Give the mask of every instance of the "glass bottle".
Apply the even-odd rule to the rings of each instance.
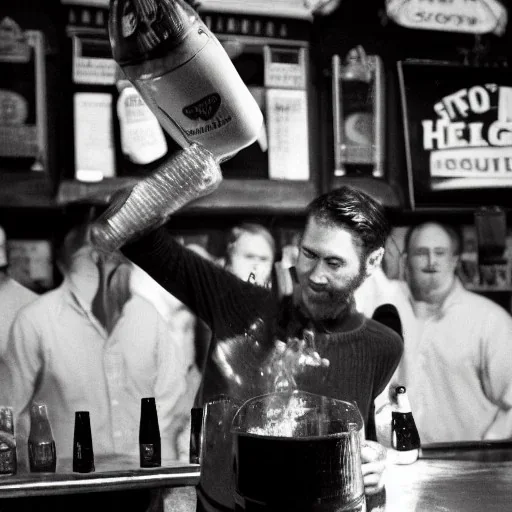
[[[392,412],[392,422],[391,426],[392,440],[392,447],[397,451],[396,456],[396,464],[409,464],[415,462],[419,455],[419,451],[421,446],[419,434],[414,420],[405,386],[398,386],[395,390],[397,404],[395,408]]]
[[[0,406],[0,432],[10,439],[11,443],[10,445],[0,439],[0,475],[14,475],[17,471],[17,463],[16,442],[14,436],[13,412],[11,407],[5,406]]]
[[[167,132],[183,147],[187,147],[192,143],[198,143],[213,153],[214,157],[220,161],[224,160],[255,141],[260,133],[263,121],[263,116],[254,98],[240,77],[228,55],[213,33],[204,24],[195,10],[185,0],[110,0],[109,33],[113,56]]]
[[[90,416],[88,411],[77,411],[75,414],[74,437],[73,444],[73,472],[86,473],[95,471],[94,458],[90,421]]]
[[[32,404],[30,411],[31,426],[28,441],[29,464],[31,472],[56,472],[56,449],[51,427],[47,412],[47,408],[45,404]]]
[[[141,411],[139,431],[140,466],[144,468],[161,466],[161,442],[155,397],[141,398]]]

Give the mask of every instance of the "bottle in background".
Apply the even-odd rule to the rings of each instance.
[[[0,432],[11,440],[11,446],[0,439],[0,475],[14,475],[17,471],[17,463],[16,442],[14,436],[13,412],[11,407],[5,406],[0,406]]]
[[[30,409],[30,419],[31,423],[28,441],[28,449],[30,472],[56,472],[56,449],[48,414],[46,404],[33,403]]]
[[[144,468],[161,466],[161,440],[157,413],[155,397],[141,398],[141,410],[139,434],[140,466]]]
[[[75,414],[74,437],[73,444],[73,471],[81,473],[95,472],[94,458],[89,411],[77,411]]]
[[[421,446],[419,434],[414,420],[405,386],[397,386],[395,390],[397,404],[395,408],[392,412],[392,422],[391,426],[392,440],[392,446],[397,452],[395,458],[395,464],[410,464],[416,461],[419,455],[419,451]]]
[[[226,52],[215,36],[211,33],[193,8],[183,0],[110,0],[109,35],[114,57],[132,83],[137,89],[166,131],[184,148],[193,143],[198,143],[213,153],[216,160],[221,162],[255,141],[259,136],[263,121],[263,116],[256,101],[243,82]]]

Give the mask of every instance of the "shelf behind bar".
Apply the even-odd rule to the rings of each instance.
[[[225,179],[213,193],[190,203],[182,210],[192,213],[200,213],[206,211],[210,213],[223,213],[237,211],[265,211],[269,213],[301,213],[307,205],[317,194],[317,189],[314,183],[310,181],[258,180]],[[76,202],[90,202],[98,204],[107,204],[112,194],[122,188],[135,185],[140,179],[135,177],[107,179],[97,183],[86,183],[75,180],[64,180],[60,185],[57,197],[57,203],[63,205]]]
[[[54,208],[58,206],[54,200],[51,181],[47,173],[34,171],[12,171],[8,172],[0,169],[0,207],[20,207],[43,208]]]
[[[0,475],[0,499],[7,498],[65,494],[116,491],[138,488],[173,487],[179,486],[198,485],[200,474],[200,466],[196,464],[189,464],[173,461],[163,461],[163,466],[156,468],[140,468],[138,458],[124,456],[100,457],[95,458],[96,472],[84,474],[72,473],[72,459],[59,459],[56,473],[20,473],[12,476]]]

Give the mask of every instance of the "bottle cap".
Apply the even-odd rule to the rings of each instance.
[[[395,411],[405,413],[411,412],[411,408],[405,386],[398,386],[395,388],[395,392],[397,403],[397,407]]]
[[[115,0],[111,2],[109,25],[109,33],[114,59],[121,64],[135,63],[147,59],[149,53],[153,54],[161,50],[167,51],[181,42],[192,25],[198,17],[194,10],[183,0]]]

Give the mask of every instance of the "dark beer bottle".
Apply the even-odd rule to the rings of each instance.
[[[141,410],[139,434],[140,466],[144,468],[161,466],[161,440],[157,413],[155,397],[141,398]]]
[[[401,464],[409,464],[415,462],[419,456],[420,442],[420,438],[413,416],[405,386],[398,386],[395,390],[397,404],[395,409],[392,413],[392,423],[391,427],[392,439],[392,447],[397,451],[396,458],[396,463]]]
[[[29,465],[31,472],[56,472],[56,449],[51,427],[48,416],[46,404],[35,404],[30,407],[30,416],[31,424],[28,442]]]
[[[94,458],[89,411],[76,411],[75,416],[74,436],[73,445],[73,471],[81,473],[95,472]]]
[[[14,436],[14,431],[13,412],[11,407],[5,406],[0,406],[0,431],[10,438],[12,441],[12,445],[6,443],[0,440],[0,475],[14,475],[17,471],[17,461],[16,442]]]

